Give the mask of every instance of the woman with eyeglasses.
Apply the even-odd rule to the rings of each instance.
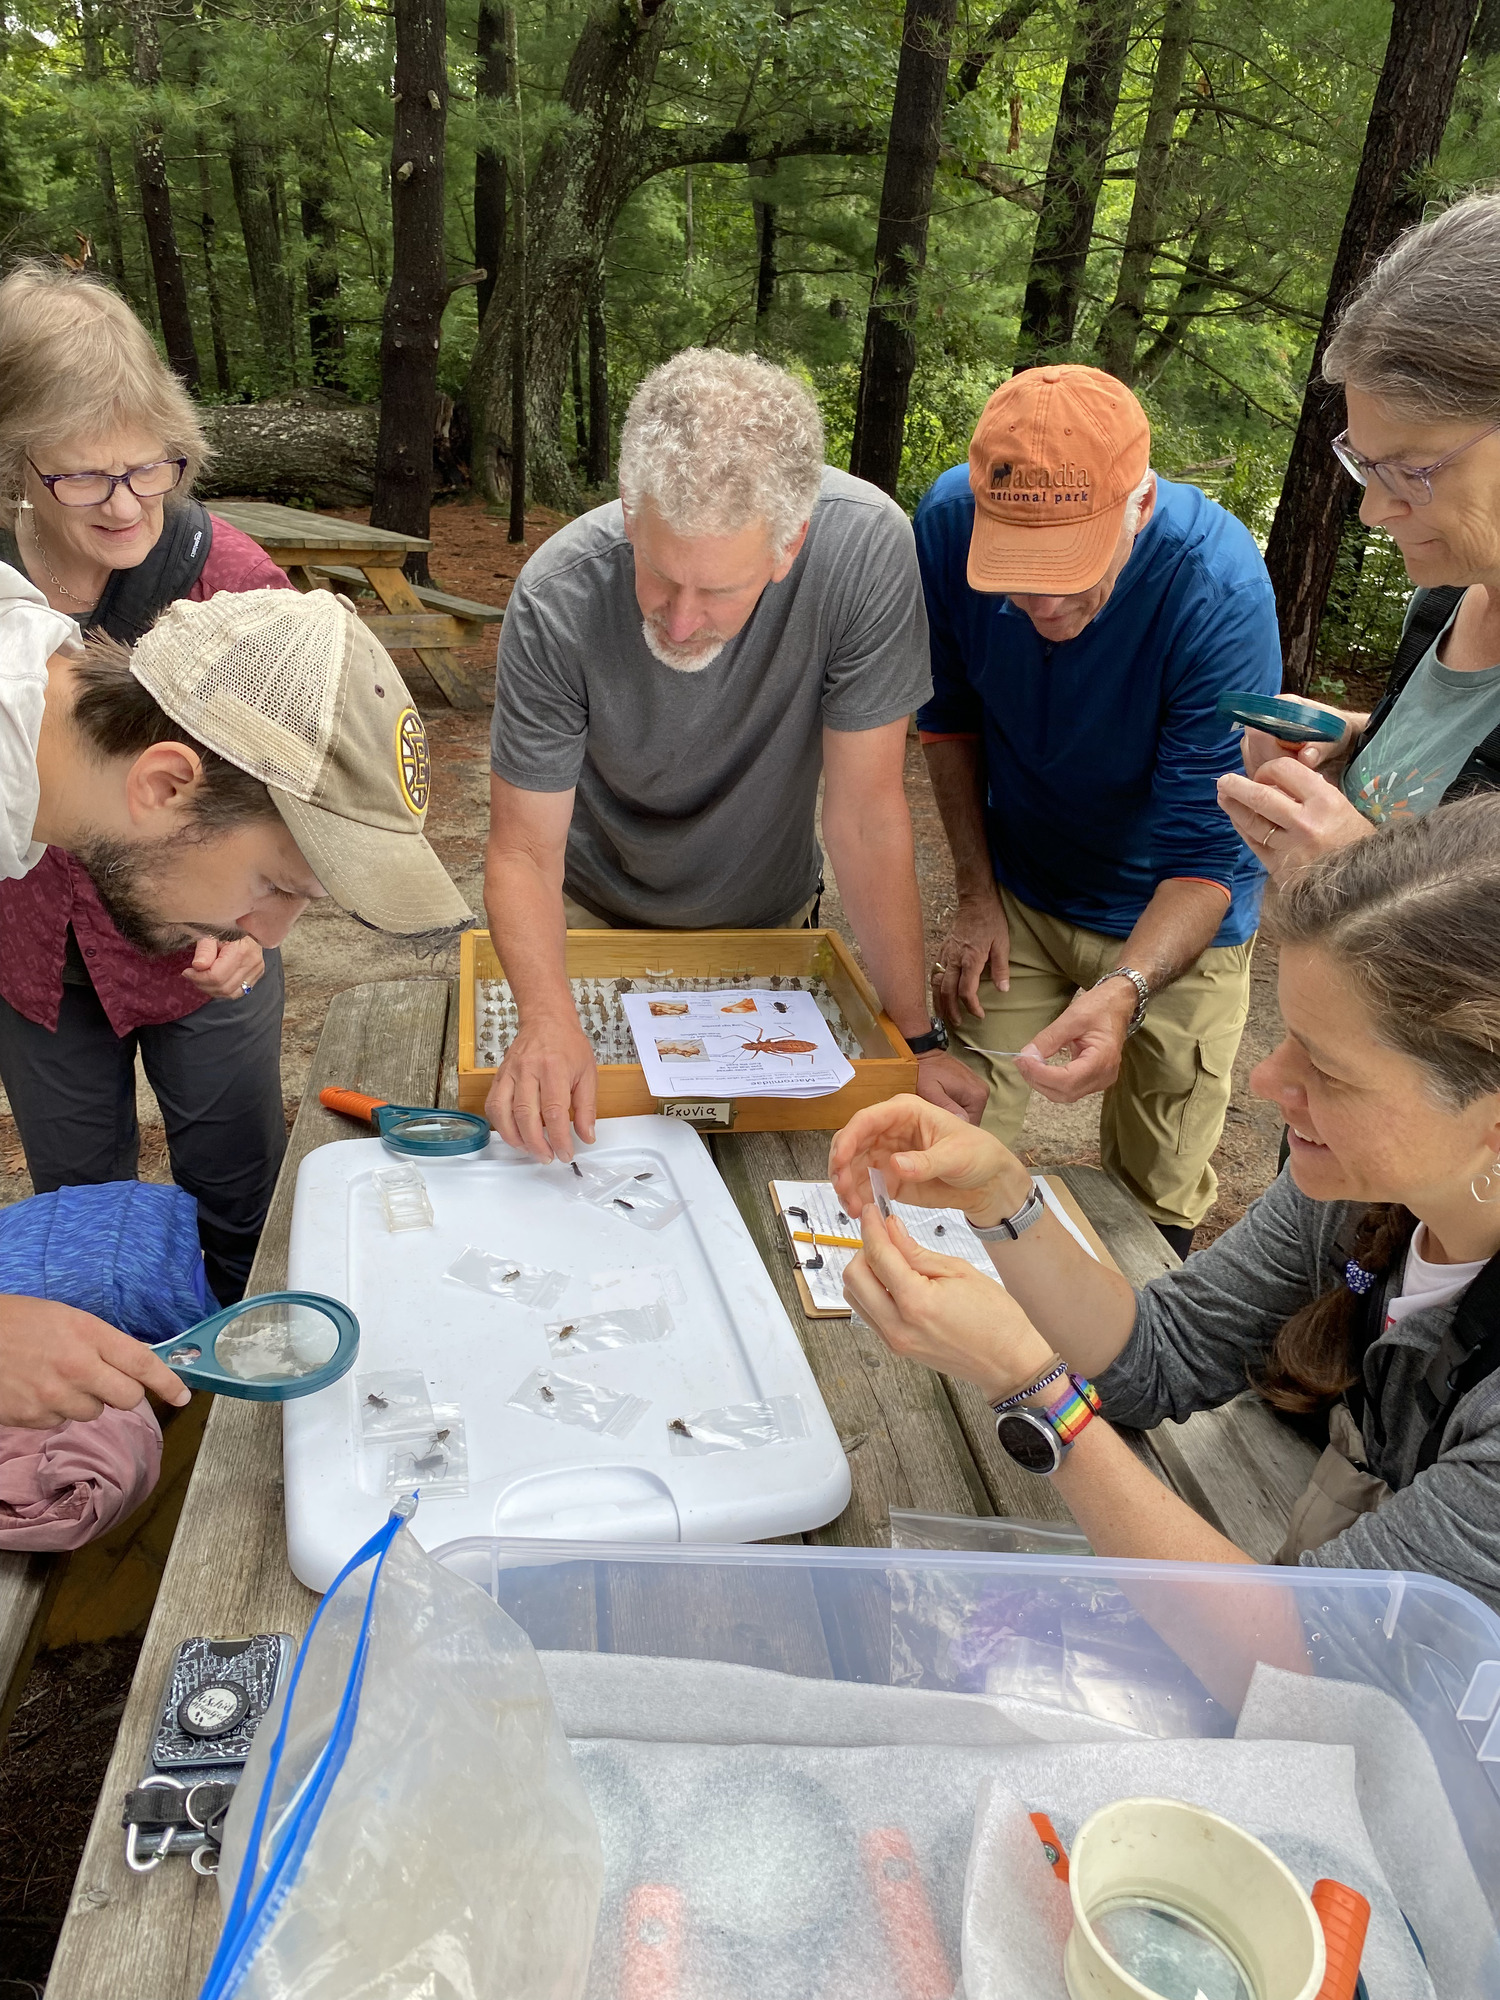
[[[1288,755],[1269,734],[1245,732],[1245,773],[1220,778],[1219,797],[1235,826],[1279,885],[1321,853],[1364,837],[1391,818],[1425,814],[1444,799],[1500,786],[1500,342],[1493,331],[1500,306],[1500,196],[1469,198],[1400,237],[1350,302],[1324,356],[1322,375],[1345,389],[1348,425],[1332,448],[1363,491],[1361,519],[1391,535],[1416,586],[1384,697],[1370,715],[1343,712],[1343,738]]]
[[[196,1198],[209,1283],[224,1304],[241,1297],[286,1143],[279,1060],[284,991],[280,954],[247,938],[203,937],[194,950],[161,953],[137,914],[109,898],[72,857],[53,849],[23,878],[0,882],[0,1071],[36,1191],[135,1177],[139,1161],[134,1060],[138,1050],[163,1115],[174,1180]],[[100,281],[62,267],[28,261],[0,281],[0,561],[23,572],[57,610],[131,645],[173,600],[292,584],[253,541],[190,497],[206,448],[193,404],[128,306]]]

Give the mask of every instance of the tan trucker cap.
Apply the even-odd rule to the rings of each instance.
[[[332,897],[359,919],[381,930],[408,936],[471,924],[471,913],[422,833],[431,789],[426,728],[390,657],[345,601],[324,590],[260,589],[171,604],[132,650],[131,671],[167,714],[197,740],[266,784],[298,847]]]

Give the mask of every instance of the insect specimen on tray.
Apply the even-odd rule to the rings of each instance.
[[[634,1204],[620,1197],[615,1197],[613,1204],[619,1206],[628,1211],[633,1211]]]
[[[504,1284],[510,1284],[515,1282],[520,1276],[519,1266],[504,1272],[501,1282]]]
[[[373,1392],[366,1396],[366,1405],[380,1411],[386,1410],[390,1406],[387,1399]]]
[[[538,1393],[543,1400],[548,1403],[554,1403],[556,1399],[554,1391],[545,1384],[539,1385]]]
[[[941,1236],[946,1233],[945,1225],[940,1223],[935,1225],[935,1234]]]
[[[648,1181],[653,1177],[651,1171],[648,1170],[637,1173],[634,1177],[637,1181]]]
[[[566,1339],[575,1333],[576,1329],[575,1323],[567,1323],[557,1328],[557,1336],[559,1340]]]
[[[785,1014],[789,1011],[787,1003],[777,1000],[772,1003],[775,1010],[781,1014]]]
[[[767,1041],[762,1030],[754,1040],[742,1043],[742,1049],[753,1056],[765,1053],[779,1055],[792,1062],[798,1055],[806,1054],[815,1056],[817,1052],[817,1043],[785,1037]]]
[[[573,1174],[579,1178],[583,1178],[582,1170],[577,1161],[570,1162]]]
[[[681,1436],[690,1438],[693,1434],[684,1419],[674,1418],[670,1422],[668,1427],[670,1431]]]
[[[434,1433],[429,1442],[429,1449],[442,1445],[451,1436],[450,1428],[443,1428]]]

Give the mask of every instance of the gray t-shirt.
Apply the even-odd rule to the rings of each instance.
[[[657,662],[644,641],[631,552],[618,501],[571,521],[529,559],[510,599],[500,639],[491,768],[521,790],[552,792],[577,788],[564,868],[566,891],[600,916],[643,927],[761,927],[782,923],[814,896],[821,866],[814,826],[824,727],[853,732],[882,727],[914,711],[931,693],[927,627],[911,526],[897,505],[874,486],[827,467],[803,548],[787,578],[766,588],[745,627],[703,671],[685,674]]]
[[[1500,723],[1500,664],[1475,671],[1457,671],[1442,664],[1437,654],[1456,617],[1458,607],[1418,663],[1385,721],[1361,754],[1350,762],[1343,781],[1344,794],[1362,815],[1378,824],[1398,815],[1421,816],[1436,807],[1475,749]]]

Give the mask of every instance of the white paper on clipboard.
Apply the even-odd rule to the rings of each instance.
[[[1002,1283],[986,1249],[959,1210],[923,1208],[897,1202],[891,1208],[915,1240],[930,1251],[962,1258],[998,1283]],[[789,1231],[858,1237],[859,1225],[841,1207],[831,1182],[772,1181],[771,1185],[779,1213]],[[843,1275],[856,1251],[793,1241],[791,1247],[815,1307],[821,1311],[849,1312],[843,1293]],[[1044,1180],[1038,1182],[1047,1207],[1092,1258],[1097,1254]]]

